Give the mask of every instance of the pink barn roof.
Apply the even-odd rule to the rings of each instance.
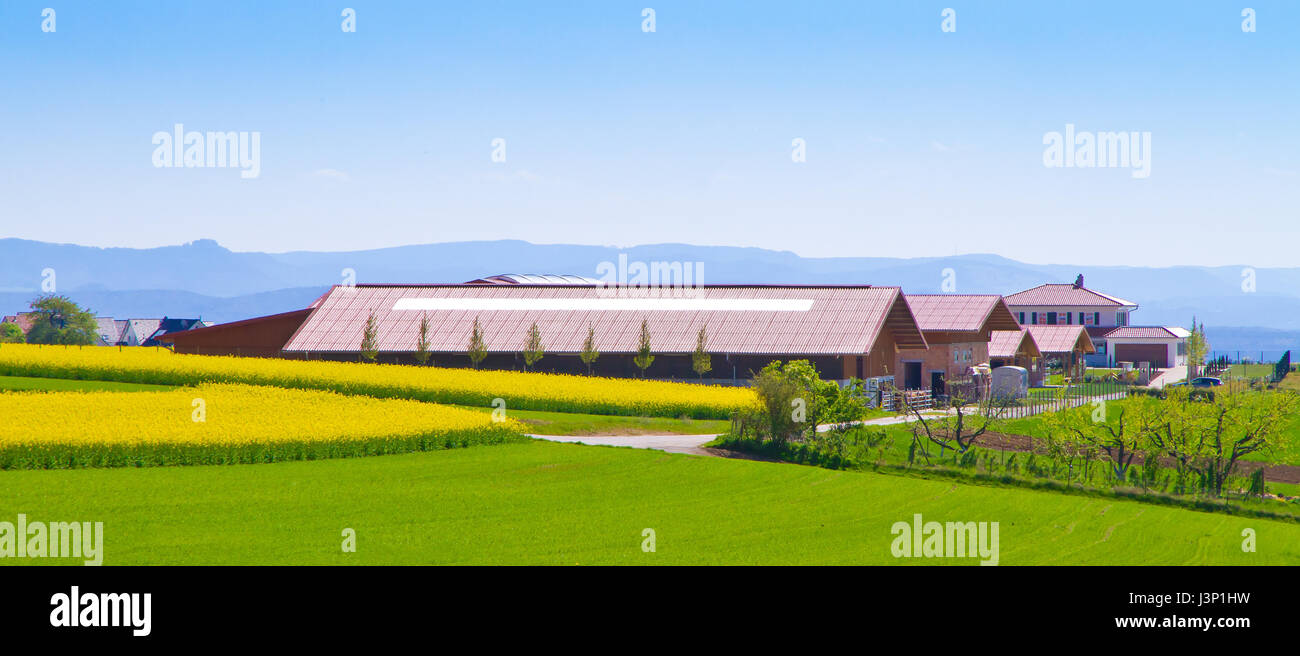
[[[920,326],[923,331],[966,332],[977,332],[986,328],[1012,330],[1018,328],[1019,324],[999,295],[923,294],[907,294],[906,298]]]
[[[988,348],[990,358],[1014,358],[1022,349],[1031,357],[1041,357],[1041,352],[1029,331],[1025,329],[1019,330],[1002,330],[992,331]]]
[[[1083,326],[1075,325],[1032,325],[1026,327],[1042,353],[1063,353],[1077,350],[1082,353],[1095,353],[1095,346]]]
[[[642,319],[647,320],[655,353],[689,353],[695,348],[698,329],[707,325],[708,349],[715,353],[760,354],[857,355],[871,352],[881,334],[888,331],[899,348],[926,348],[926,343],[906,301],[897,287],[838,286],[713,285],[690,288],[677,294],[633,287],[531,284],[517,285],[451,284],[443,285],[379,285],[335,286],[317,304],[313,312],[284,347],[285,352],[346,352],[358,350],[366,317],[373,311],[378,321],[379,351],[414,352],[422,315],[429,316],[431,351],[464,352],[477,316],[489,352],[518,352],[532,323],[537,322],[547,353],[580,353],[589,325],[595,328],[597,349],[606,353],[636,352]]]

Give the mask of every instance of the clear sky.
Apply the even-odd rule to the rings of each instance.
[[[537,242],[617,245],[668,242],[771,247],[810,256],[914,256],[990,252],[1030,262],[1297,265],[1300,213],[1300,2],[883,2],[560,1],[469,2],[88,2],[7,0],[0,13],[0,236],[94,245],[148,247],[210,237],[235,250],[344,250],[441,241],[514,238]],[[236,168],[155,168],[153,135],[179,123],[187,130],[260,132],[260,176],[243,180]],[[1044,167],[1044,135],[1069,125],[1082,132],[1150,132],[1150,176],[1142,179],[1121,168]],[[1256,10],[1257,32],[1242,32],[1242,6]],[[806,141],[806,163],[791,162],[794,138]],[[44,7],[55,9],[55,33],[41,31]],[[341,30],[345,6],[356,11],[356,32]],[[956,32],[940,29],[946,7],[956,10]],[[642,32],[644,7],[655,9],[655,32]],[[505,163],[491,161],[496,138],[505,139]]]

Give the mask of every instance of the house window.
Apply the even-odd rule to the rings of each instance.
[[[1046,312],[1047,316],[1046,319],[1047,325],[1057,325],[1057,312]]]
[[[1117,312],[1116,317],[1116,326],[1127,326],[1127,312]]]
[[[1100,325],[1100,313],[1098,312],[1094,312],[1093,315],[1093,320],[1095,325]]]
[[[1038,313],[1036,312],[1031,312],[1031,324],[1033,325],[1037,325],[1038,323]]]
[[[1065,313],[1065,324],[1068,325],[1072,325],[1072,312],[1069,312]]]
[[[1018,323],[1022,325],[1025,324],[1025,313],[1023,312],[1019,312],[1018,315]]]
[[[1084,325],[1094,325],[1094,316],[1086,313],[1080,313],[1080,317],[1081,321]]]

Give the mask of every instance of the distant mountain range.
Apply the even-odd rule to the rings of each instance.
[[[703,262],[702,283],[894,284],[911,293],[939,293],[946,278],[954,281],[957,293],[1012,293],[1047,282],[1069,282],[1082,273],[1087,286],[1140,304],[1134,323],[1189,325],[1193,315],[1208,326],[1215,350],[1274,351],[1300,345],[1300,267],[1247,269],[1248,265],[1166,267],[1027,264],[995,255],[977,254],[927,258],[805,258],[790,252],[753,248],[662,244],[627,247],[534,244],[515,240],[443,243],[346,252],[233,252],[208,239],[183,245],[146,249],[104,248],[0,238],[0,314],[20,312],[40,289],[44,270],[53,269],[57,289],[104,316],[130,317],[193,316],[221,322],[301,308],[353,271],[357,283],[461,282],[497,273],[564,273],[600,277],[602,263],[617,268],[620,254],[630,262]],[[1243,276],[1253,277],[1254,292],[1243,291]]]

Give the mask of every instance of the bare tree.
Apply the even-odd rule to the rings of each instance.
[[[587,337],[584,341],[583,348],[579,356],[582,362],[586,365],[589,375],[592,375],[592,367],[594,363],[598,358],[600,354],[595,345],[594,328],[590,323]]]

